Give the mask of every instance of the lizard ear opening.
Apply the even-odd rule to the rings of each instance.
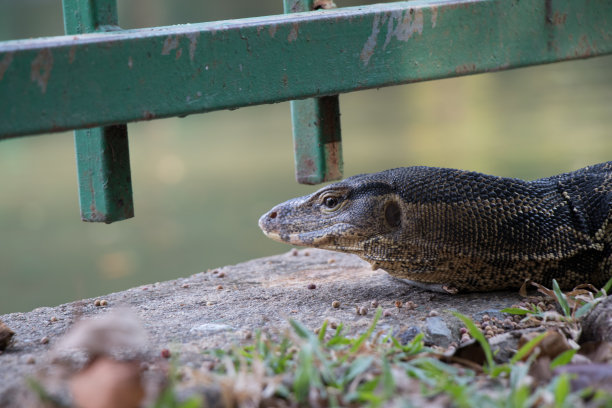
[[[401,210],[398,204],[394,200],[387,203],[384,211],[385,219],[388,225],[395,228],[401,225]]]

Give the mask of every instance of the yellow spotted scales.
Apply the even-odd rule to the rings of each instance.
[[[356,254],[376,267],[383,269],[393,276],[425,288],[453,293],[460,291],[481,291],[520,288],[528,279],[549,286],[554,278],[567,290],[583,282],[602,286],[612,275],[612,161],[605,162],[568,173],[531,181],[491,176],[475,172],[433,167],[412,167],[392,169],[378,173],[358,175],[325,187],[310,195],[290,200],[275,207],[260,218],[259,225],[265,234],[275,240],[295,245],[315,247]]]

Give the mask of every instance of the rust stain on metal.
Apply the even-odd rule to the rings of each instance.
[[[161,55],[169,55],[171,51],[177,48],[178,46],[179,40],[178,36],[175,36],[169,35],[164,42],[162,49]]]
[[[473,63],[471,64],[465,64],[458,66],[454,69],[457,74],[468,74],[476,71],[476,67]]]
[[[269,25],[268,32],[271,38],[274,38],[278,27],[277,26],[276,24]]]
[[[325,181],[336,180],[342,178],[342,173],[340,164],[341,162],[341,141],[335,141],[333,142],[325,144],[326,154],[326,167],[327,171],[325,177]]]
[[[175,55],[175,59],[178,60],[182,55],[182,48],[178,48],[176,51]]]
[[[551,23],[552,24],[556,26],[563,25],[566,23],[567,17],[567,13],[562,13],[562,14],[557,11],[553,14],[552,18]]]
[[[49,49],[42,49],[37,55],[35,59],[31,62],[31,81],[37,83],[41,89],[41,93],[45,94],[53,65],[53,55]]]
[[[317,167],[312,157],[307,156],[301,158],[300,163],[296,172],[296,177],[297,181],[301,184],[314,184],[310,178],[314,175],[316,175],[316,171]]]
[[[438,12],[438,7],[436,6],[432,6],[431,9],[431,28],[435,28],[436,27]]]
[[[198,32],[194,33],[186,34],[186,36],[189,40],[190,41],[189,48],[189,52],[190,60],[193,61],[195,56],[195,52],[197,48],[197,44],[200,34],[201,33]]]
[[[0,81],[2,80],[5,73],[11,64],[14,58],[14,56],[12,52],[11,52],[4,54],[4,56],[0,62]]]
[[[381,22],[382,19],[380,14],[375,14],[371,33],[363,47],[360,56],[360,60],[364,63],[364,67],[368,65],[369,61],[373,54],[377,43],[377,38],[380,32],[380,28],[384,21]]]
[[[589,43],[589,39],[587,35],[582,35],[580,38],[579,42],[574,52],[574,56],[585,58],[590,56],[594,53],[593,48],[591,43]]]
[[[287,38],[288,42],[292,42],[296,40],[298,38],[299,28],[299,24],[297,23],[293,23],[292,26],[292,28]]]
[[[71,64],[73,63],[75,59],[76,49],[77,48],[76,45],[74,45],[70,47],[69,54],[69,64]]]
[[[128,61],[128,65],[129,69],[132,69],[133,67],[133,60],[131,56],[129,56]]]
[[[288,85],[288,75],[286,74],[284,74],[281,81],[282,81],[282,86],[286,88]]]
[[[144,111],[143,112],[143,116],[142,116],[144,120],[151,120],[155,118],[156,116],[153,112],[146,110]]]

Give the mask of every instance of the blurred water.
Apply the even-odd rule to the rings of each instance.
[[[285,251],[290,248],[268,240],[258,231],[257,218],[277,202],[313,191],[316,187],[298,185],[294,182],[290,117],[287,103],[133,124],[129,126],[136,218],[110,225],[86,224],[79,220],[78,200],[72,135],[67,133],[17,139],[0,142],[0,313],[26,310],[124,289],[135,285],[189,275],[210,268]],[[593,59],[341,95],[345,175],[417,164],[463,168],[505,176],[535,178],[575,169],[591,163],[612,160],[612,56]],[[61,33],[61,20],[48,22],[43,13],[60,10],[59,1],[0,2],[0,39]],[[206,5],[196,10],[191,2],[184,1],[185,10],[160,1],[120,1],[121,18],[131,27],[194,21],[210,3],[227,4],[231,2],[199,2]],[[30,18],[30,32],[21,27],[7,30],[7,11],[23,13],[15,4],[38,8],[38,13]],[[208,12],[209,19],[241,17],[258,11],[253,9],[238,11],[227,8]],[[277,2],[257,2],[264,14],[282,12]]]

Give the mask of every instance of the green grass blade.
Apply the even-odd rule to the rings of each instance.
[[[390,398],[394,395],[395,389],[395,380],[394,380],[389,361],[387,359],[383,359],[382,366],[382,376],[383,396],[385,400]]]
[[[555,401],[555,406],[560,407],[567,406],[566,400],[570,393],[570,380],[568,374],[564,373],[557,377],[552,384]]]
[[[579,319],[588,314],[595,305],[597,303],[591,302],[589,302],[579,307],[575,313],[575,319]]]
[[[570,308],[565,295],[561,290],[556,280],[554,278],[553,280],[553,290],[556,296],[557,300],[561,307],[565,316],[567,317],[571,317],[571,313]]]
[[[510,364],[514,364],[522,359],[532,351],[535,346],[540,343],[542,339],[548,335],[548,332],[544,332],[529,341],[518,350],[514,356],[510,359]]]
[[[378,307],[376,311],[374,318],[370,326],[367,331],[362,334],[355,342],[351,348],[350,351],[351,354],[355,353],[361,346],[371,335],[375,329],[376,325],[382,314],[382,308]]]
[[[309,392],[311,385],[311,381],[316,373],[314,366],[314,357],[311,348],[305,345],[300,351],[299,353],[295,376],[293,383],[293,388],[298,402],[303,403],[307,402]]]
[[[360,374],[364,372],[369,368],[370,368],[374,360],[374,356],[359,356],[352,362],[342,382],[346,385],[356,378]]]
[[[463,322],[471,336],[476,339],[483,349],[486,357],[488,369],[490,370],[495,367],[495,363],[493,359],[493,354],[490,346],[487,340],[481,330],[476,327],[476,326],[470,318],[457,312],[452,311],[452,314]]]
[[[325,320],[322,325],[319,332],[318,337],[319,342],[321,342],[321,344],[324,340],[328,324],[328,320]]]
[[[506,308],[499,311],[502,313],[504,313],[516,315],[525,315],[532,312],[528,310],[520,308]]]
[[[556,358],[551,361],[550,365],[550,369],[553,370],[558,367],[561,366],[568,364],[576,353],[578,351],[575,349],[571,349],[565,351],[557,356]]]
[[[295,320],[291,319],[289,322],[292,327],[297,335],[302,338],[305,339],[310,339],[314,337],[314,333],[313,333],[301,323]]]
[[[605,294],[610,294],[610,290],[612,287],[612,278],[610,278],[599,293],[598,295],[601,296],[605,291]]]

